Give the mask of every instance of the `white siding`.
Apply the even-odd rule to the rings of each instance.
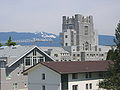
[[[61,75],[46,67],[42,65],[40,66],[38,67],[40,68],[34,69],[34,70],[29,72],[28,75],[28,81],[29,85],[28,83],[28,89],[31,90],[42,90],[42,86],[45,85],[46,89],[44,90],[62,90],[60,89],[61,87],[61,82],[60,84],[61,80]],[[45,80],[42,80],[42,76],[43,72],[45,75]]]
[[[103,80],[101,79],[97,79],[98,76],[97,73],[93,73],[92,76],[92,78],[86,79],[85,77],[85,73],[79,73],[78,75],[78,79],[72,79],[72,74],[68,74],[68,90],[72,90],[72,86],[74,85],[78,85],[78,90],[105,90],[103,89],[99,89],[99,86],[98,85],[100,80]],[[86,84],[88,84],[88,89],[86,89]],[[92,89],[90,89],[90,84],[92,84]]]

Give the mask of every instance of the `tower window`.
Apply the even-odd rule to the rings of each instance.
[[[101,48],[99,48],[99,51],[101,51]]]
[[[85,50],[89,50],[89,43],[87,41],[85,44]]]
[[[65,46],[68,46],[68,43],[65,43]]]
[[[77,54],[78,58],[80,55],[81,54]]]
[[[65,35],[65,38],[68,38],[68,35]]]
[[[84,29],[85,33],[83,34],[88,35],[88,26],[85,26]]]

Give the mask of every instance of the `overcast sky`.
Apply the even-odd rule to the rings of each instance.
[[[63,15],[68,16],[72,16],[75,14],[81,14],[85,16],[93,15],[94,19],[94,26],[95,28],[98,32],[100,34],[114,35],[115,28],[120,19],[120,0],[0,0],[0,32],[7,32],[11,31],[22,32],[36,32],[43,31],[58,34],[61,32],[62,17]]]

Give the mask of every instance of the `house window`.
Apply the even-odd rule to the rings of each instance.
[[[72,88],[72,90],[78,90],[78,85],[73,85]]]
[[[33,65],[37,63],[36,57],[33,57]]]
[[[87,90],[90,89],[88,90],[92,89],[92,83],[88,84],[86,84],[86,90]]]
[[[0,68],[5,68],[5,66],[6,62],[2,61],[0,63]]]
[[[38,62],[43,62],[45,57],[44,57],[40,56],[42,57],[38,57]]]
[[[33,56],[36,56],[36,52],[37,53],[35,48],[33,51]]]
[[[88,84],[86,84],[86,89],[88,89]]]
[[[18,85],[17,83],[13,83],[13,89],[16,89]]]
[[[45,80],[45,74],[43,72],[42,76],[42,80]]]
[[[103,73],[101,72],[99,72],[98,76],[99,78],[103,78]]]
[[[72,75],[72,79],[78,79],[78,73],[73,73]]]
[[[89,84],[90,88],[91,90],[92,88],[92,83]]]
[[[45,85],[43,85],[42,88],[42,90],[45,90]]]
[[[91,72],[87,73],[86,74],[86,78],[91,78],[92,76]]]
[[[26,57],[25,60],[25,65],[27,66],[31,65],[30,61],[30,57]]]

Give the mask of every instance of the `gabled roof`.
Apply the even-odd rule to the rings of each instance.
[[[55,59],[53,59],[47,54],[39,48],[38,47],[33,45],[31,46],[23,46],[17,45],[17,46],[3,47],[0,48],[0,58],[6,57],[7,59],[7,63],[8,67],[12,66],[12,65],[26,55],[35,48],[37,48],[46,55],[53,60]]]
[[[112,64],[112,61],[75,61],[71,62],[43,62],[29,68],[23,72],[24,74],[27,73],[32,69],[38,65],[41,64],[51,69],[56,72],[60,73],[61,74],[73,73],[86,72],[94,72],[107,71],[107,69],[109,66],[109,64]]]

